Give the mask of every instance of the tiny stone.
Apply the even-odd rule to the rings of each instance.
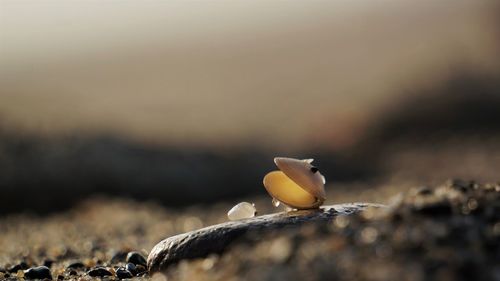
[[[129,264],[126,264],[126,269],[134,275],[137,273],[137,269],[135,265],[131,263],[127,263]]]
[[[123,267],[121,267],[116,270],[116,276],[121,279],[132,278],[133,276],[133,274],[128,270]]]
[[[97,267],[99,268],[95,268],[87,272],[88,275],[92,277],[99,277],[110,276],[113,274],[107,270],[108,269],[101,267]]]
[[[67,269],[78,269],[85,268],[85,265],[81,262],[74,262],[67,266]]]
[[[117,251],[112,257],[110,261],[111,263],[115,263],[127,261],[126,260],[128,252],[124,251]]]
[[[415,190],[417,191],[415,191],[417,195],[432,195],[433,191],[433,190],[427,187],[421,187],[417,189]]]
[[[58,275],[57,279],[60,280],[64,280],[64,276],[62,275]]]
[[[45,266],[49,268],[51,267],[54,261],[49,259],[48,259],[44,261],[43,264]]]
[[[23,262],[18,263],[20,264],[15,265],[9,269],[9,272],[12,273],[17,273],[18,270],[24,270],[29,268],[28,264],[27,263],[23,261]]]
[[[27,279],[52,279],[51,273],[49,268],[45,266],[40,266],[32,268],[31,268],[25,271],[24,273],[24,277]]]
[[[132,263],[135,265],[141,265],[145,266],[147,265],[147,261],[146,260],[140,253],[136,252],[129,252],[126,258],[126,262],[128,263]]]
[[[77,272],[74,270],[70,270],[69,275],[77,275]]]
[[[474,185],[474,183],[458,179],[452,179],[447,182],[448,186],[452,187],[453,188],[462,192],[465,192]]]
[[[273,198],[272,200],[272,204],[274,207],[278,207],[280,205],[280,201],[276,200],[278,199]]]

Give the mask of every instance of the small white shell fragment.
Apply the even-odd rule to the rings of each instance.
[[[278,199],[273,198],[272,200],[272,204],[274,207],[278,207],[280,205],[280,201],[276,200]]]
[[[229,210],[227,214],[228,218],[233,221],[238,220],[255,217],[256,213],[256,209],[254,205],[254,204],[246,202],[241,202],[236,205]]]

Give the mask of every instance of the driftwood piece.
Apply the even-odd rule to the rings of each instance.
[[[150,272],[163,271],[167,269],[170,265],[185,259],[192,259],[204,257],[213,253],[222,253],[233,242],[248,232],[259,233],[270,231],[290,226],[299,226],[305,223],[312,222],[326,222],[331,220],[338,215],[350,215],[370,206],[377,207],[384,206],[379,204],[365,203],[349,203],[347,204],[342,204],[323,206],[319,209],[275,213],[242,220],[228,222],[210,226],[197,230],[181,234],[167,238],[160,242],[153,248],[148,257],[148,267]]]

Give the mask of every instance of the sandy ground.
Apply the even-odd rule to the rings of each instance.
[[[344,186],[344,196],[339,192],[330,193],[329,201],[336,202],[368,201],[386,203],[393,205],[389,211],[379,212],[369,210],[358,216],[338,219],[330,225],[312,225],[299,229],[288,229],[262,237],[252,237],[249,243],[237,244],[224,255],[184,262],[172,267],[167,273],[149,276],[145,273],[138,278],[158,280],[283,280],[342,280],[470,280],[475,276],[479,280],[498,280],[500,270],[498,263],[500,252],[500,184],[479,185],[473,182],[449,181],[434,188],[408,188],[412,185],[396,184],[374,186],[371,191],[361,193],[355,186]],[[195,206],[181,210],[171,210],[152,203],[109,198],[93,198],[66,212],[42,217],[25,214],[11,215],[0,219],[0,266],[2,278],[23,280],[24,270],[8,272],[23,261],[29,267],[53,262],[50,268],[53,277],[68,280],[89,280],[88,270],[100,265],[114,273],[118,267],[126,265],[120,254],[136,250],[146,257],[150,249],[163,238],[227,220],[226,213],[232,204],[222,203],[204,206]],[[269,197],[247,198],[255,203],[261,213],[274,212]],[[76,262],[82,262],[85,267],[73,270],[66,267]],[[115,275],[106,279],[118,279]]]

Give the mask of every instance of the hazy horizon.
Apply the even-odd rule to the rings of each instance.
[[[0,1],[0,35],[3,42],[0,47],[0,115],[3,124],[35,133],[53,135],[103,132],[146,142],[174,144],[232,145],[241,143],[267,145],[278,147],[302,147],[312,143],[320,143],[323,136],[338,138],[401,96],[407,90],[430,85],[453,74],[456,68],[465,67],[481,73],[495,73],[499,68],[497,12],[494,2],[440,1],[429,3],[374,3],[370,1],[300,2],[272,2],[214,1],[207,2],[171,1],[70,2],[52,1]]]

